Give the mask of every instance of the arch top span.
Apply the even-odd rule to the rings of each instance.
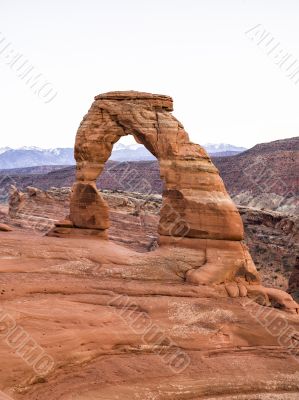
[[[168,111],[173,111],[173,100],[170,96],[158,94],[153,94],[144,92],[140,92],[131,90],[132,91],[117,91],[104,93],[99,95],[95,96],[95,100],[106,100],[127,101],[142,102],[146,103],[151,106],[164,109]]]

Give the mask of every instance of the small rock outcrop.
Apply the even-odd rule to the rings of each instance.
[[[12,224],[22,229],[26,229],[33,230],[45,233],[54,227],[56,220],[63,217],[68,212],[69,204],[70,188],[52,188],[46,191],[33,187],[28,187],[23,191],[18,190],[15,186],[11,186],[9,196],[9,204],[8,215]]]
[[[9,232],[13,230],[10,226],[6,225],[7,224],[0,223],[0,231],[7,232]]]
[[[289,293],[291,293],[293,297],[296,301],[299,301],[299,256],[297,256],[296,259],[296,264],[294,269],[290,277],[289,282],[289,290],[288,288]]]

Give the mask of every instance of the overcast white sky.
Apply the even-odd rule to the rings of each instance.
[[[299,0],[25,0],[0,0],[0,30],[12,47],[26,56],[38,71],[49,80],[58,92],[57,96],[50,104],[44,104],[5,63],[0,56],[0,104],[1,110],[0,147],[8,146],[73,147],[76,130],[83,116],[88,110],[95,95],[112,90],[138,90],[171,95],[174,99],[174,115],[181,120],[193,141],[201,144],[222,142],[249,147],[257,143],[299,135],[299,84],[295,85],[260,48],[245,35],[245,31],[258,24],[262,24],[281,44],[284,49],[299,59]]]

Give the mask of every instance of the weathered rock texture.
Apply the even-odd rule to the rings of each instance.
[[[273,286],[284,290],[288,290],[288,282],[290,277],[290,292],[297,300],[298,296],[298,275],[295,271],[291,276],[292,270],[298,265],[298,235],[299,231],[298,218],[275,212],[265,211],[243,207],[239,207],[239,211],[242,217],[245,227],[245,242],[248,246],[261,277],[262,283],[268,286]],[[161,196],[122,192],[105,191],[101,193],[109,208],[109,216],[111,223],[108,231],[110,240],[135,251],[144,252],[155,250],[158,246],[158,235],[157,231],[159,219],[159,213],[161,206]],[[20,192],[14,188],[10,194],[10,201],[9,216],[4,208],[0,216],[0,220],[17,229],[35,231],[36,233],[52,231],[48,235],[60,237],[62,231],[68,231],[73,225],[68,221],[63,220],[57,223],[57,219],[63,219],[69,210],[70,188],[53,188],[45,192],[35,188],[30,187],[24,192]],[[88,230],[84,230],[86,236],[93,233]]]
[[[207,154],[202,147],[190,142],[188,136],[181,123],[171,115],[172,107],[172,99],[166,96],[135,92],[112,92],[97,96],[90,110],[83,120],[77,134],[75,148],[75,155],[77,166],[76,182],[73,188],[70,217],[75,226],[82,228],[107,229],[109,224],[107,210],[99,194],[95,188],[95,183],[111,153],[113,145],[123,136],[132,134],[138,142],[143,144],[159,161],[160,173],[165,185],[159,228],[159,233],[164,236],[178,236],[217,240],[231,240],[238,241],[243,239],[243,228],[241,219],[235,206],[227,194],[222,180]]]
[[[299,217],[269,210],[261,210],[253,208],[239,206],[238,209],[241,215],[245,229],[245,241],[250,250],[250,252],[260,274],[262,281],[265,285],[278,287],[284,290],[288,290],[288,281],[292,272],[298,263],[297,258],[299,251]]]
[[[0,231],[7,232],[12,231],[12,228],[9,226],[5,224],[1,223],[0,224]]]
[[[159,218],[158,216],[161,206],[161,195],[144,195],[136,193],[121,193],[110,191],[105,191],[100,193],[109,207],[109,218],[111,223],[108,231],[110,240],[134,250],[142,252],[146,252],[156,247],[158,237],[157,230]],[[10,192],[9,209],[0,210],[0,221],[10,225],[15,229],[26,231],[34,231],[37,233],[48,233],[49,236],[61,236],[61,231],[73,228],[73,223],[64,219],[69,211],[71,188],[52,188],[46,191],[38,189],[29,186],[24,192],[19,191],[14,187]],[[90,231],[85,229],[86,233]]]
[[[299,323],[298,316],[257,304],[247,297],[228,299],[225,285],[192,285],[184,281],[185,272],[198,264],[198,251],[161,247],[151,252],[139,253],[106,240],[44,237],[26,232],[1,232],[0,249],[0,389],[16,400],[218,400],[297,400],[299,391]],[[36,343],[52,362],[36,365],[40,352],[30,358],[21,357],[25,341],[28,353]],[[14,333],[14,322],[18,330]],[[234,287],[230,291],[234,296]]]
[[[262,296],[264,288],[257,284],[245,286],[241,281],[229,284],[195,286],[185,281],[186,272],[203,262],[204,254],[195,248],[178,248],[161,246],[153,251],[140,253],[134,250],[149,249],[150,232],[157,234],[158,216],[161,200],[156,196],[116,193],[101,193],[108,205],[111,223],[109,230],[110,241],[87,237],[83,240],[40,236],[39,218],[49,219],[62,218],[68,210],[70,189],[53,189],[43,192],[30,187],[25,193],[12,192],[10,225],[20,224],[13,232],[0,232],[0,389],[16,400],[75,400],[139,400],[143,399],[168,400],[217,400],[298,400],[299,322],[297,314],[285,314],[282,310],[263,306],[270,305],[268,295]],[[27,352],[36,344],[42,353],[47,355],[46,371],[36,368],[39,352],[27,362],[22,350],[28,339]],[[284,309],[290,309],[289,298],[277,290],[269,289],[273,303],[277,298]],[[231,260],[236,241],[228,241],[232,248],[225,248],[220,255],[224,259],[227,254]],[[60,221],[60,226],[68,228],[69,221]],[[31,222],[21,226],[22,217]],[[1,215],[5,215],[5,209],[0,209]],[[253,219],[249,211],[247,219]]]
[[[70,188],[53,188],[46,191],[32,187],[27,187],[25,192],[19,191],[16,187],[12,186],[10,191],[8,215],[11,223],[18,227],[46,233],[52,228],[57,220],[63,218],[69,211],[69,206]]]
[[[261,210],[239,206],[238,210],[242,218],[245,231],[245,242],[248,247],[261,278],[262,283],[268,286],[273,286],[284,290],[288,290],[288,282],[293,270],[298,264],[297,258],[299,251],[299,217],[271,211]],[[100,193],[109,206],[109,214],[110,226],[108,231],[109,239],[116,243],[137,251],[144,252],[155,249],[158,245],[158,232],[159,214],[162,202],[162,196],[154,194],[146,194],[104,190]],[[44,191],[28,187],[24,193],[13,189],[10,195],[10,202],[9,219],[6,213],[0,214],[0,221],[14,227],[45,232],[52,228],[52,235],[56,236],[56,228],[58,238],[61,228],[68,228],[73,225],[62,221],[59,227],[54,228],[54,224],[59,220],[63,220],[69,211],[70,188],[54,188]]]
[[[252,148],[240,154],[230,157],[215,157],[213,161],[219,169],[227,188],[235,203],[245,206],[263,209],[270,209],[276,211],[295,215],[299,215],[299,137],[295,137],[266,143],[258,144]]]
[[[75,158],[77,163],[76,182],[73,187],[70,208],[70,219],[77,231],[81,228],[105,231],[109,226],[109,217],[107,207],[101,195],[96,189],[96,180],[103,170],[106,162],[110,156],[114,144],[123,136],[132,134],[138,143],[142,143],[159,160],[160,174],[164,183],[163,200],[158,231],[160,235],[160,245],[175,247],[192,247],[198,249],[198,268],[187,272],[186,279],[194,284],[207,283],[221,283],[234,280],[236,276],[249,282],[259,283],[258,274],[246,247],[242,242],[244,233],[241,217],[227,192],[216,168],[203,148],[190,142],[187,134],[182,125],[170,112],[173,108],[171,97],[135,92],[112,92],[97,96],[88,113],[84,118],[77,133],[75,147]],[[67,228],[62,228],[61,233],[65,233]],[[149,183],[145,179],[144,187]]]
[[[158,158],[161,178],[164,182],[163,200],[158,230],[159,234],[159,246],[170,248],[183,248],[183,253],[193,249],[197,250],[196,265],[186,271],[185,278],[187,282],[197,285],[204,284],[226,284],[227,294],[231,297],[245,296],[253,291],[261,294],[264,304],[278,303],[287,311],[298,313],[299,306],[286,293],[264,288],[260,284],[260,278],[246,246],[242,241],[244,234],[242,221],[236,207],[230,198],[216,168],[204,150],[198,145],[191,143],[181,123],[172,116],[172,99],[166,96],[135,92],[112,92],[97,96],[90,110],[81,123],[76,138],[75,150],[76,168],[76,180],[72,190],[69,220],[59,221],[49,235],[62,236],[92,236],[107,238],[107,232],[110,225],[108,207],[96,186],[96,180],[104,169],[104,165],[110,156],[114,144],[123,136],[131,134]],[[149,182],[145,179],[142,192],[146,191]]]
[[[257,145],[242,154],[230,157],[212,156],[212,160],[218,169],[228,191],[234,202],[239,205],[263,209],[268,209],[286,214],[299,215],[299,185],[298,181],[299,159],[299,137],[296,137]],[[124,191],[149,191],[141,183],[145,179],[150,183],[152,193],[162,193],[162,184],[159,173],[158,161],[123,162],[121,163],[109,160],[106,164],[103,172],[97,181],[97,186],[103,189],[118,189]],[[75,167],[60,168],[57,172],[57,166],[50,167],[38,167],[8,170],[0,171],[0,189],[2,193],[6,191],[8,196],[8,188],[13,182],[20,190],[24,190],[27,186],[34,186],[41,189],[47,190],[52,187],[72,186],[75,176]],[[129,169],[138,172],[129,174]]]
[[[298,302],[299,302],[299,258],[298,253],[297,251],[296,263],[295,267],[290,277],[289,282],[289,293],[291,293],[294,299]]]

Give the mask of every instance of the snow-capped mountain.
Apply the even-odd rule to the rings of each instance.
[[[4,148],[0,148],[0,154],[4,153],[9,150],[11,149],[8,147],[2,147]]]
[[[73,148],[60,148],[44,149],[33,146],[28,146],[15,149],[5,147],[0,149],[0,169],[7,169],[49,165],[71,165],[75,164],[73,153]],[[110,159],[116,161],[124,162],[125,161],[136,161],[153,160],[156,158],[142,145],[137,143],[129,144],[119,142],[114,145]],[[228,156],[236,154],[246,150],[245,148],[235,146],[228,144],[213,144],[209,143],[203,146],[211,156]]]
[[[123,150],[138,150],[142,148],[146,148],[141,144],[137,143],[125,144],[121,142],[118,142],[114,144],[113,148],[113,152]]]
[[[127,145],[119,142],[114,145],[112,153],[110,159],[116,161],[130,161],[153,160],[156,158],[141,144],[135,143]]]
[[[27,167],[46,165],[69,165],[74,164],[73,153],[73,149],[69,148],[49,149],[43,149],[35,147],[23,147],[18,149],[12,149],[10,148],[4,152],[0,153],[0,169],[20,168]]]
[[[247,148],[235,146],[230,144],[221,143],[217,144],[209,143],[202,145],[209,154],[221,153],[230,152],[234,152],[235,154],[240,153],[246,150],[247,150]]]
[[[40,151],[44,151],[44,150],[38,147],[34,146],[25,146],[18,148],[21,150],[27,150]]]

